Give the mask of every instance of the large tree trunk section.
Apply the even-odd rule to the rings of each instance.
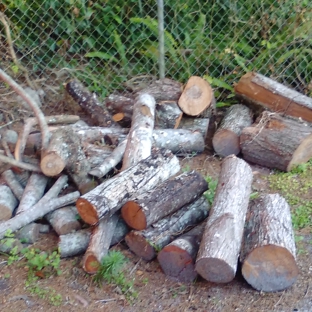
[[[312,122],[312,99],[273,80],[257,73],[252,72],[244,75],[239,81],[235,87],[236,95],[248,104],[252,104],[259,108],[259,107],[269,109],[276,112],[296,117],[300,117],[307,121]]]
[[[0,239],[4,237],[7,231],[10,230],[14,232],[18,230],[24,226],[42,217],[58,208],[71,204],[75,202],[75,200],[79,198],[80,193],[78,191],[76,192],[70,193],[61,197],[53,199],[47,202],[43,205],[39,203],[35,204],[34,206],[30,208],[26,211],[17,215],[9,220],[5,221],[6,222],[1,223],[0,234]]]
[[[104,216],[112,215],[124,205],[129,198],[135,193],[142,193],[148,191],[178,172],[180,168],[178,159],[169,150],[152,150],[151,156],[141,161],[136,165],[131,167],[112,178],[104,182],[78,199],[76,205],[81,218],[88,224],[95,224]]]
[[[88,229],[83,229],[75,232],[64,235],[60,235],[59,238],[58,249],[59,247],[61,258],[75,256],[83,253],[87,250],[90,240],[92,232],[92,228],[86,228]],[[123,220],[119,218],[111,241],[110,246],[112,246],[118,243],[124,239],[126,235],[129,231],[129,228]]]
[[[171,180],[168,180],[159,185],[154,189],[149,192],[141,194],[137,197],[130,200],[122,207],[121,212],[123,218],[130,227],[136,230],[141,230],[145,229],[152,224],[166,216],[176,211],[183,206],[193,201],[208,189],[208,185],[204,178],[196,171],[191,171],[193,172],[184,173]]]
[[[178,104],[182,111],[186,114],[190,116],[196,116],[200,114],[206,110],[211,104],[213,97],[213,91],[209,83],[205,80],[200,77],[193,76],[189,78],[189,79],[179,99]]]
[[[89,174],[98,178],[102,178],[103,177],[117,165],[121,162],[123,157],[127,142],[126,138],[118,145],[108,157],[107,156],[103,162],[103,163],[89,171]]]
[[[188,229],[196,225],[202,221],[207,217],[209,206],[208,202],[204,196],[202,196],[192,203],[185,206],[171,215],[166,217],[144,230],[140,231],[132,231],[126,235],[125,240],[129,248],[138,256],[148,261],[156,257],[158,251],[168,244],[179,235]]]
[[[81,224],[80,223],[77,219],[78,212],[75,206],[69,206],[62,208],[58,209],[51,213],[46,215],[46,218],[52,226],[55,231],[58,235],[64,235],[69,233],[80,229],[81,228]]]
[[[200,132],[204,138],[204,140],[206,139],[209,127],[210,118],[199,118],[183,117],[181,120],[178,128],[181,129],[188,130],[192,132]]]
[[[215,152],[219,155],[223,157],[229,156],[230,154],[238,155],[240,151],[240,141],[239,139],[242,131],[245,127],[249,127],[252,123],[252,113],[250,109],[246,106],[240,104],[236,104],[228,108],[220,125],[214,136],[212,141]]]
[[[180,282],[184,282],[189,283],[194,281],[198,274],[195,270],[195,262],[197,254],[204,230],[206,222],[203,222],[188,232],[182,235],[163,248],[159,253],[157,257],[159,263],[162,269],[166,275],[171,277]]]
[[[94,93],[89,92],[81,83],[76,80],[73,80],[66,84],[66,90],[71,96],[80,106],[91,118],[93,122],[96,126],[110,127],[112,126],[117,127],[121,127],[116,123],[114,122],[111,116],[105,107],[101,105],[97,97]]]
[[[196,271],[205,279],[212,282],[225,283],[230,282],[235,276],[237,268],[237,264],[243,233],[245,219],[251,191],[251,185],[253,177],[251,168],[245,161],[233,156],[229,156],[223,161],[217,187],[214,202],[205,229],[196,261]]]
[[[3,172],[1,176],[3,177],[6,183],[10,188],[11,190],[18,200],[20,200],[21,199],[24,192],[24,188],[18,180],[12,170],[7,170]]]
[[[18,201],[14,195],[9,187],[5,185],[0,185],[0,220],[9,220],[12,216],[14,210],[17,206],[18,205]]]
[[[155,114],[155,108],[156,104],[154,98],[148,94],[143,94],[138,97],[134,105],[133,112],[132,122],[130,131],[128,135],[127,143],[123,159],[122,171],[136,164],[141,160],[145,159],[150,156],[152,144],[152,135],[154,126]]]
[[[240,258],[242,265],[242,273],[247,282],[253,287],[260,291],[278,291],[283,290],[291,286],[297,279],[299,273],[295,258],[296,256],[294,235],[291,218],[290,208],[285,199],[278,194],[270,194],[261,196],[252,202],[247,218]]]
[[[102,259],[107,255],[111,242],[117,223],[118,219],[118,215],[114,214],[113,216],[102,219],[97,226],[93,229],[91,237],[88,248],[84,256],[83,261],[83,269],[88,273],[93,274],[97,272],[102,262]]]
[[[47,185],[48,179],[47,177],[41,174],[33,173],[30,177],[28,181],[19,205],[17,209],[16,214],[19,214],[25,211],[26,211],[38,202],[42,197],[44,193],[45,189]]]
[[[174,153],[180,154],[197,153],[203,152],[205,147],[205,143],[203,135],[198,131],[193,132],[189,130],[181,129],[164,129],[160,130],[153,130],[153,137],[154,143],[157,147],[161,148],[165,148],[170,150]]]
[[[264,112],[258,119],[256,124],[251,127],[243,129],[240,139],[241,148],[244,159],[253,163],[270,168],[274,168],[285,171],[290,171],[293,167],[306,162],[312,157],[312,127],[298,121],[282,117],[275,113]]]

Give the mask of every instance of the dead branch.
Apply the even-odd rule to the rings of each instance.
[[[37,172],[41,172],[41,170],[39,166],[22,162],[6,156],[0,154],[0,161],[11,165],[12,166],[27,170]]]

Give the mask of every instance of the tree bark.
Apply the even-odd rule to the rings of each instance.
[[[85,112],[89,115],[93,122],[93,124],[97,126],[110,127],[112,126],[120,128],[118,124],[114,122],[111,116],[105,107],[101,105],[97,97],[94,93],[89,92],[81,83],[76,80],[73,80],[66,84],[66,90]]]
[[[21,199],[24,192],[24,188],[20,183],[14,174],[12,170],[7,170],[3,172],[1,176],[3,177],[6,183],[10,188],[11,190],[18,200],[20,200]]]
[[[296,120],[285,118],[275,113],[263,112],[263,114],[258,118],[257,123],[252,126],[243,129],[240,139],[241,148],[244,159],[256,164],[285,171],[290,171],[293,167],[306,162],[312,157],[312,127]]]
[[[156,111],[155,128],[170,129],[175,129],[179,126],[183,113],[179,107],[177,103],[177,101],[163,101],[156,105]]]
[[[162,269],[166,275],[171,277],[180,282],[190,283],[194,281],[198,274],[195,270],[195,262],[197,254],[204,230],[206,222],[202,222],[202,223],[195,227],[193,229],[182,235],[163,248],[158,254],[157,258],[160,265]]]
[[[260,74],[251,72],[244,75],[239,81],[235,87],[236,95],[243,100],[246,104],[250,104],[261,110],[268,109],[283,114],[295,117],[300,117],[307,121],[312,122],[312,99],[275,81]]]
[[[38,224],[33,222],[29,224],[20,229],[16,234],[16,237],[22,241],[23,243],[32,244],[36,242],[39,238],[39,234],[40,224]]]
[[[9,187],[5,185],[0,185],[0,220],[9,220],[12,216],[14,210],[17,206],[18,205],[18,201],[14,195]]]
[[[231,281],[235,277],[238,257],[241,245],[245,219],[251,190],[251,185],[253,177],[251,168],[246,162],[232,155],[225,158],[222,165],[213,205],[205,229],[196,260],[196,271],[205,279],[212,282],[226,283]]]
[[[155,107],[156,103],[154,98],[148,94],[143,94],[138,97],[134,105],[133,112],[132,122],[129,134],[128,135],[127,143],[123,159],[122,171],[136,164],[140,161],[150,156],[152,144],[152,135],[154,126],[155,114]]]
[[[204,138],[204,140],[206,139],[208,132],[210,119],[208,118],[199,118],[183,117],[181,120],[178,128],[181,129],[188,130],[192,132],[200,132]]]
[[[121,213],[123,218],[130,227],[136,230],[141,230],[145,229],[152,224],[166,216],[176,211],[186,204],[188,204],[198,198],[204,192],[208,189],[208,185],[204,178],[196,171],[193,171],[184,173],[170,180],[165,181],[150,191],[142,194],[126,202],[126,204],[122,206]]]
[[[228,108],[220,125],[214,136],[212,141],[215,152],[219,155],[223,157],[229,156],[230,154],[238,155],[240,151],[240,141],[239,139],[242,131],[245,127],[249,127],[252,123],[252,113],[250,109],[246,106],[240,104],[236,104]]]
[[[192,203],[185,206],[171,215],[166,217],[144,230],[140,231],[132,231],[126,235],[125,240],[130,250],[143,259],[149,261],[156,257],[158,251],[171,242],[176,237],[191,227],[195,226],[206,218],[208,214],[209,204],[205,197],[202,196]]]
[[[213,91],[209,83],[205,80],[200,77],[193,76],[189,78],[189,79],[179,99],[178,104],[182,111],[186,114],[190,116],[196,116],[200,114],[208,108],[211,104],[213,97]]]
[[[154,187],[179,171],[180,168],[178,159],[169,150],[152,150],[151,156],[141,161],[136,165],[131,167],[112,178],[104,182],[78,199],[76,205],[81,218],[87,223],[92,225],[97,223],[104,216],[112,215],[124,205],[127,200],[135,193],[143,193]]]
[[[93,229],[89,244],[86,252],[83,259],[83,269],[88,273],[93,274],[97,272],[101,264],[103,258],[107,255],[111,242],[117,223],[118,219],[118,215],[116,213],[112,216],[101,219],[97,226]]]
[[[270,194],[266,195],[262,195],[252,202],[247,217],[240,259],[242,263],[242,273],[247,282],[254,288],[258,290],[267,292],[284,290],[294,284],[298,277],[299,271],[296,262],[296,256],[294,235],[291,218],[290,208],[285,199],[278,194]]]

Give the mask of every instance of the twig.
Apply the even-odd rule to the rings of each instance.
[[[40,167],[35,165],[22,162],[18,161],[14,159],[0,154],[0,161],[6,163],[7,163],[13,166],[18,167],[22,169],[23,169],[36,172],[41,172],[41,171]]]
[[[0,70],[0,78],[5,82],[9,84],[28,104],[34,113],[38,121],[41,130],[42,136],[42,152],[46,150],[48,146],[49,142],[49,139],[50,135],[46,121],[42,112],[35,101],[25,92],[23,88],[19,85],[8,75],[1,69]]]
[[[114,298],[110,298],[108,299],[103,299],[95,300],[96,303],[100,303],[98,302],[104,303],[118,300]]]
[[[135,270],[139,264],[141,262],[142,258],[140,258],[135,265],[131,270],[129,274],[132,275],[132,274]]]

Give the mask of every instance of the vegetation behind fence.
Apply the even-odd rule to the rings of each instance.
[[[213,1],[185,0],[164,0],[165,76],[184,82],[192,75],[198,75],[206,78],[216,89],[219,101],[223,101],[234,83],[246,72],[254,70],[269,76],[308,95],[312,95],[312,0],[217,0]],[[126,81],[137,75],[147,75],[158,76],[158,59],[159,55],[157,9],[157,1],[127,0],[96,0],[92,1],[80,0],[3,0],[0,9],[12,36],[12,45],[20,63],[26,67],[32,77],[48,77],[57,71],[65,71],[69,75],[79,78],[92,90],[104,97],[110,92],[122,88]],[[0,40],[1,68],[17,75],[21,72],[12,57],[3,21],[0,25],[1,34]]]

